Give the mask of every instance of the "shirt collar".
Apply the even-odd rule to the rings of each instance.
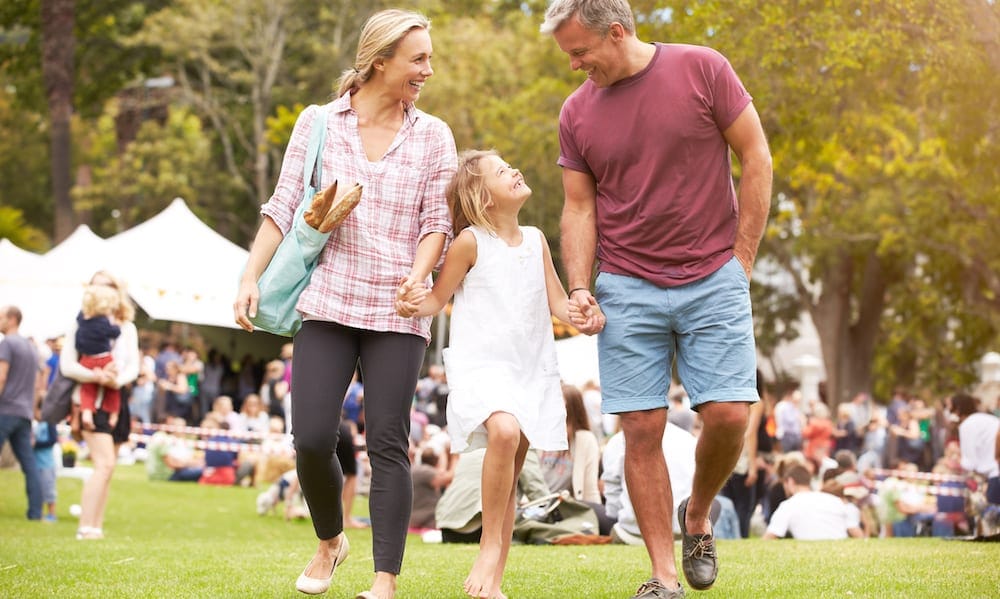
[[[352,110],[350,99],[350,91],[335,99],[331,104],[331,111],[337,113],[346,112]],[[411,125],[415,124],[419,117],[419,111],[413,103],[405,104],[404,113],[404,119]]]

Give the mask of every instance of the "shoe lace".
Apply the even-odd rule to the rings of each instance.
[[[653,591],[654,593],[661,590],[666,591],[666,587],[657,579],[650,579],[641,585],[636,592],[636,596],[640,596],[645,593]]]
[[[688,557],[694,559],[711,558],[715,558],[715,547],[713,537],[710,535],[704,535],[699,538],[697,538],[695,543],[690,548],[687,554]]]

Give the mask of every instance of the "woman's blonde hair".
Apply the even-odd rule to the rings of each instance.
[[[493,198],[485,184],[485,172],[481,166],[481,161],[488,156],[500,156],[495,150],[465,150],[459,156],[457,171],[446,189],[446,198],[452,217],[453,232],[456,236],[465,228],[471,225],[479,226],[495,233],[495,227],[485,209]]]
[[[413,29],[423,29],[430,30],[430,21],[424,16],[418,13],[397,9],[387,9],[373,14],[366,22],[359,37],[354,67],[343,71],[339,80],[337,96],[339,97],[352,90],[359,88],[373,76],[375,62],[379,59],[388,59],[394,55],[400,41]]]
[[[82,311],[84,318],[90,319],[96,316],[106,316],[117,315],[120,302],[120,297],[117,290],[108,286],[91,284],[86,287],[84,291],[82,303]]]
[[[105,270],[99,270],[92,275],[91,282],[92,286],[95,279],[104,278],[108,280],[109,284],[104,286],[117,290],[119,297],[118,307],[115,315],[119,321],[133,321],[135,317],[135,307],[129,297],[125,283]]]

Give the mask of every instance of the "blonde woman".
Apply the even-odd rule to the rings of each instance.
[[[74,344],[67,343],[60,356],[60,369],[63,375],[81,383],[93,383],[105,388],[110,387],[118,389],[121,394],[117,422],[113,424],[105,411],[94,412],[92,431],[85,428],[81,431],[94,466],[94,472],[84,483],[80,504],[82,509],[76,539],[85,540],[103,538],[103,521],[112,475],[117,459],[117,446],[128,440],[130,421],[128,406],[127,388],[138,376],[140,360],[137,331],[134,323],[135,309],[122,283],[106,271],[97,271],[90,281],[90,285],[111,287],[119,293],[118,308],[114,315],[121,332],[111,348],[112,363],[106,366],[89,369],[79,363],[79,355]],[[76,326],[67,333],[67,339],[75,339]],[[74,419],[79,419],[79,413],[74,411]]]
[[[120,328],[114,321],[120,302],[120,295],[115,289],[102,285],[90,285],[85,289],[82,309],[77,318],[77,328],[75,336],[75,346],[81,366],[92,370],[105,368],[112,364],[111,348],[114,341],[120,334]],[[120,393],[117,387],[113,385],[102,387],[94,383],[84,382],[79,385],[82,427],[87,430],[94,430],[94,413],[98,408],[108,415],[109,426],[113,429],[117,423],[119,412]],[[102,397],[99,408],[97,402],[99,392]]]
[[[235,321],[250,332],[254,328],[247,315],[256,314],[259,292],[257,282],[291,223],[304,192],[303,164],[311,128],[320,111],[326,111],[327,124],[322,156],[322,187],[337,181],[344,192],[358,183],[364,187],[360,205],[333,231],[297,304],[304,323],[293,339],[292,378],[292,415],[298,476],[320,545],[295,584],[300,592],[317,595],[329,589],[336,566],[348,556],[348,540],[344,534],[341,495],[343,476],[335,456],[343,398],[358,365],[366,376],[365,415],[368,452],[372,470],[370,499],[375,577],[372,587],[358,597],[389,599],[394,597],[404,551],[412,494],[408,448],[410,405],[430,333],[431,318],[406,319],[396,315],[393,304],[399,281],[427,282],[442,253],[450,225],[444,190],[458,164],[452,130],[442,121],[416,108],[415,103],[432,74],[430,24],[423,15],[399,10],[383,10],[370,17],[361,31],[354,66],[341,74],[337,98],[323,107],[308,107],[298,118],[288,145],[274,194],[262,208],[263,221],[253,244],[234,305]]]

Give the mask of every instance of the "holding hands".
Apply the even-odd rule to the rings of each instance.
[[[602,331],[606,323],[606,318],[595,298],[585,289],[575,289],[568,299],[567,309],[570,323],[582,333],[589,335],[593,335]],[[422,302],[432,293],[423,281],[415,280],[409,277],[401,281],[397,289],[395,303],[395,309],[398,315],[405,318],[427,315],[420,310]]]
[[[418,311],[421,303],[427,298],[431,291],[424,282],[408,277],[402,280],[402,281],[397,289],[395,303],[395,309],[398,315],[405,318],[409,318],[418,315]]]
[[[606,318],[596,300],[588,290],[580,288],[572,290],[568,302],[568,310],[571,324],[582,333],[589,335],[593,335],[602,331],[606,323]]]

